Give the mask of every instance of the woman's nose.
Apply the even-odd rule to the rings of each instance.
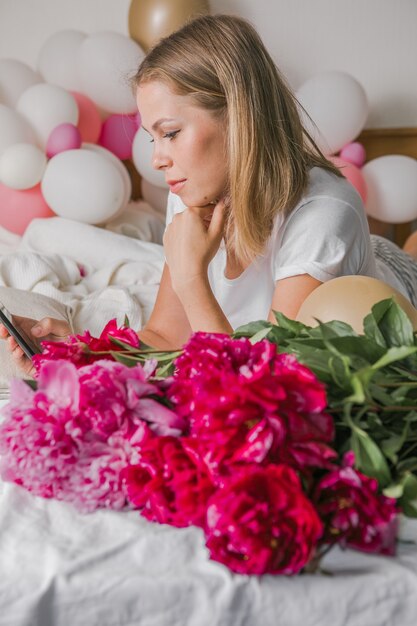
[[[169,166],[170,162],[169,156],[159,147],[155,145],[152,157],[152,167],[157,170],[163,169]]]

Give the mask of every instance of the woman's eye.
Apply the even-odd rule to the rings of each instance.
[[[174,139],[179,132],[177,129],[176,131],[174,131],[168,132],[163,135],[163,138]]]

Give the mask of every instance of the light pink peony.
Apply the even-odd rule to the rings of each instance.
[[[80,510],[91,511],[98,507],[120,508],[127,503],[121,480],[121,470],[128,465],[138,463],[141,443],[159,434],[180,434],[183,420],[161,403],[164,399],[161,390],[150,382],[146,373],[140,365],[131,368],[115,362],[105,360],[78,368],[67,360],[47,361],[40,369],[37,390],[33,391],[23,381],[13,381],[10,402],[3,411],[5,419],[0,426],[1,473],[4,479],[15,482],[37,495],[73,502]]]
[[[307,564],[314,553],[318,541],[322,533],[323,526],[312,504],[303,493],[299,479],[292,469],[283,465],[270,465],[266,468],[248,467],[211,497],[207,511],[206,544],[212,559],[227,565],[232,571],[242,574],[296,574]]]

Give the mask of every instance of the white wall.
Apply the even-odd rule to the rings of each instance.
[[[356,77],[366,89],[371,109],[366,127],[417,126],[417,0],[211,0],[212,12],[235,13],[250,20],[258,30],[277,63],[287,76],[294,89],[314,73],[330,69],[344,70]],[[24,61],[35,67],[39,50],[49,35],[58,30],[71,28],[84,31],[113,30],[127,34],[127,17],[130,0],[0,0],[0,57],[10,57]]]

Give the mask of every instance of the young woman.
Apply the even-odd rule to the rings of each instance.
[[[230,332],[237,326],[256,319],[274,319],[272,311],[278,310],[294,318],[305,298],[323,282],[342,275],[363,275],[383,279],[417,304],[417,263],[391,243],[377,238],[372,246],[363,206],[357,193],[320,151],[302,126],[298,105],[255,30],[249,23],[236,17],[217,15],[197,18],[159,43],[147,55],[136,74],[137,101],[144,127],[154,144],[153,167],[163,172],[170,189],[164,245],[166,261],[154,310],[140,337],[146,343],[162,349],[170,349],[182,345],[193,331]],[[69,333],[67,324],[46,318],[35,325],[28,321],[31,333],[39,339],[50,333],[60,338]],[[19,363],[26,369],[30,366],[10,337],[10,347]]]

